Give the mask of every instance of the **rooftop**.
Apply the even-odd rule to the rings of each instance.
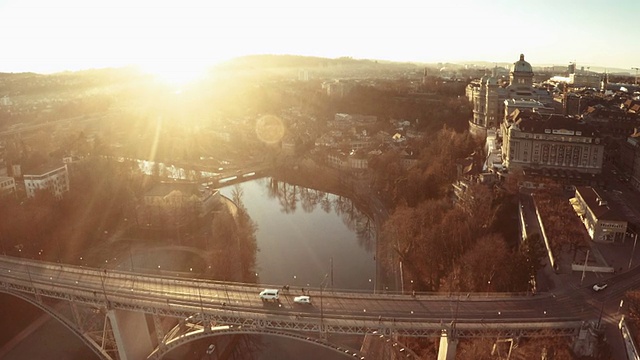
[[[598,220],[603,220],[622,221],[626,221],[626,219],[622,214],[618,207],[611,203],[606,195],[603,191],[597,191],[593,188],[588,186],[576,186],[576,192],[582,197],[589,208]]]

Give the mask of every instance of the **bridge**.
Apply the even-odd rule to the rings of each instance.
[[[258,296],[259,291],[270,286],[189,279],[100,269],[0,256],[0,291],[23,299],[43,310],[61,322],[81,339],[102,359],[158,359],[179,345],[205,337],[233,333],[257,333],[283,336],[309,342],[363,359],[357,351],[337,346],[326,340],[328,334],[424,337],[439,337],[454,347],[458,338],[484,336],[498,337],[573,336],[585,330],[588,323],[602,317],[601,304],[585,289],[553,295],[481,294],[386,294],[310,289],[313,305],[293,304],[293,297],[301,294],[299,289],[282,290],[279,302],[262,302]],[[165,330],[167,317],[176,319],[177,326]],[[147,325],[147,319],[154,324],[152,332]],[[640,282],[630,276],[627,282]]]

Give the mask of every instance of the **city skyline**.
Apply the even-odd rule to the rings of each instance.
[[[588,0],[576,5],[567,1],[544,0],[520,4],[502,0],[476,2],[468,0],[423,3],[418,1],[378,2],[362,7],[335,1],[304,3],[281,0],[264,3],[253,0],[242,0],[227,4],[190,0],[181,2],[137,0],[90,1],[60,0],[53,6],[43,0],[0,0],[0,42],[3,48],[0,72],[53,72],[134,65],[177,81],[195,77],[211,65],[240,56],[255,54],[286,54],[332,58],[343,57],[424,63],[481,61],[503,63],[516,61],[522,52],[533,66],[566,65],[575,61],[578,66],[625,69],[632,73],[634,67],[640,67],[640,53],[633,48],[633,16],[640,11],[640,4],[629,0],[619,1],[614,8],[602,1]]]

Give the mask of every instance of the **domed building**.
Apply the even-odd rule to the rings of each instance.
[[[524,55],[520,53],[520,59],[511,65],[510,70],[510,83],[507,89],[510,98],[515,99],[522,99],[531,97],[533,93],[533,78],[534,74],[531,66],[528,62],[524,60]]]
[[[467,86],[466,94],[473,106],[473,117],[470,123],[470,132],[478,136],[486,137],[486,129],[498,129],[507,112],[511,112],[517,108],[537,109],[546,111],[550,109],[544,104],[549,104],[553,101],[551,96],[546,89],[539,89],[534,87],[533,82],[534,73],[531,65],[525,59],[522,53],[519,60],[513,63],[509,70],[509,83],[500,80],[497,75],[497,67],[493,69],[491,75],[485,75],[481,79],[473,81]]]

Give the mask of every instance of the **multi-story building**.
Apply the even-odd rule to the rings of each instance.
[[[601,172],[604,153],[604,147],[598,134],[594,128],[578,119],[559,115],[544,115],[534,112],[522,112],[517,110],[502,122],[501,131],[503,138],[502,153],[503,165],[508,169],[552,169],[573,170],[579,173],[597,174]]]
[[[163,182],[156,185],[145,194],[140,205],[136,208],[136,220],[139,226],[144,228],[183,227],[198,218],[202,218],[210,214],[218,204],[220,196],[217,190],[212,190],[194,183],[186,182]]]
[[[13,177],[1,176],[0,177],[0,198],[9,195],[16,196],[17,192],[16,191],[16,186],[15,181]]]
[[[23,177],[27,197],[34,197],[37,191],[46,190],[50,191],[57,199],[61,199],[64,193],[70,191],[68,170],[66,164],[62,165],[46,165],[34,170],[26,172]]]
[[[627,228],[627,222],[618,209],[612,204],[607,201],[602,192],[596,191],[594,188],[586,186],[577,186],[575,192],[575,197],[570,199],[571,204],[583,223],[591,239],[597,242],[609,243],[616,242],[623,242]]]
[[[354,85],[352,83],[338,80],[324,83],[323,82],[322,87],[326,92],[329,97],[337,98],[341,98],[345,96],[350,92]]]
[[[621,143],[619,151],[619,165],[622,171],[623,171],[629,175],[629,184],[639,191],[640,189],[640,131],[637,130],[627,138],[625,142]]]
[[[635,128],[640,127],[640,115],[628,111],[620,106],[601,104],[597,104],[593,106],[588,106],[582,114],[583,121],[593,125],[604,137],[605,135],[618,138],[625,138],[634,132]]]
[[[348,154],[342,151],[336,150],[330,151],[327,155],[327,161],[330,166],[337,169],[349,171],[362,171],[368,169],[368,158],[364,152],[360,151],[353,151]]]
[[[534,100],[546,107],[553,102],[552,97],[546,89],[534,87],[533,81],[534,73],[530,64],[524,60],[524,55],[520,54],[520,59],[511,65],[509,73],[509,84],[502,84],[497,77],[497,73],[495,67],[491,76],[484,76],[478,81],[474,81],[469,84],[466,89],[466,94],[473,105],[473,118],[470,123],[470,131],[479,136],[486,136],[486,129],[499,127],[503,119],[505,112],[505,100]]]

